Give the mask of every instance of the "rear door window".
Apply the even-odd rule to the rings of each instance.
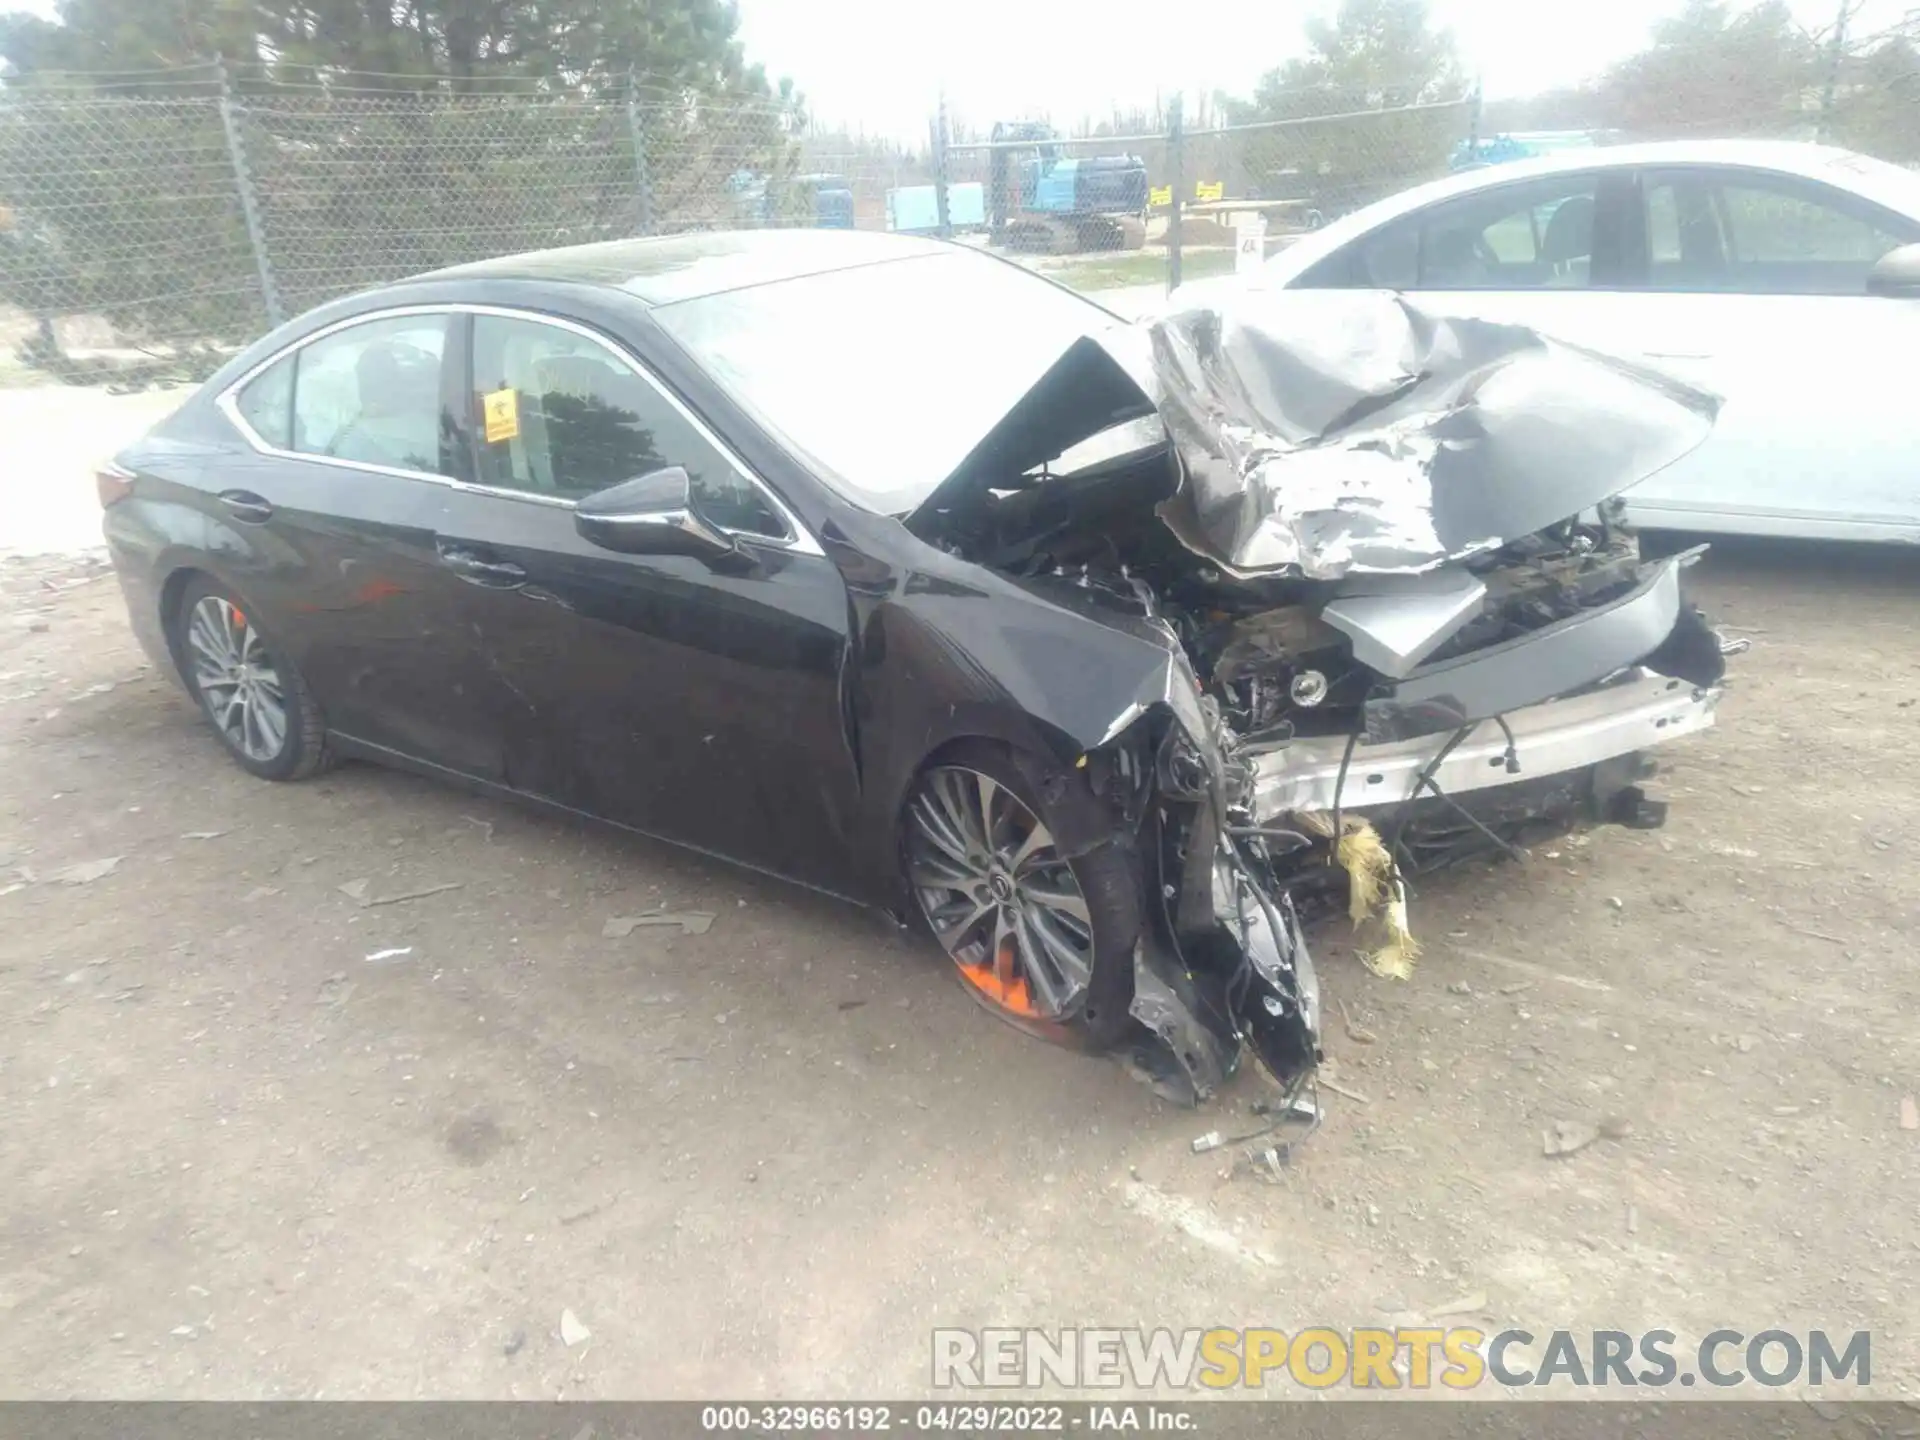
[[[431,474],[442,473],[442,363],[448,319],[443,313],[388,318],[346,328],[316,341],[298,351],[292,412],[292,449],[303,454]]]
[[[286,355],[251,379],[234,397],[234,410],[262,444],[280,451],[433,475],[454,473],[448,468],[450,425],[442,399],[442,364],[448,320],[444,313],[375,319],[332,332]]]
[[[1593,174],[1548,177],[1464,197],[1435,206],[1420,217],[1419,289],[1585,289],[1591,281],[1598,182]]]
[[[1358,283],[1369,288],[1408,290],[1419,288],[1420,275],[1420,228],[1417,222],[1402,222],[1362,241],[1354,249]]]
[[[1598,175],[1584,172],[1504,185],[1444,201],[1392,222],[1360,238],[1313,267],[1298,282],[1302,288],[1366,288],[1400,290],[1492,290],[1583,289],[1595,283],[1596,222],[1601,213],[1601,187]]]
[[[249,382],[236,396],[237,409],[248,425],[263,442],[276,449],[289,450],[293,448],[293,420],[292,405],[298,355],[290,354],[280,359]]]

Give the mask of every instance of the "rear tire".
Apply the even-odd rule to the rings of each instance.
[[[324,722],[309,689],[279,643],[262,625],[254,608],[237,593],[207,578],[188,584],[173,618],[170,635],[185,683],[231,758],[251,774],[273,781],[302,780],[330,764]]]
[[[927,926],[954,962],[969,993],[989,1011],[1021,1028],[1103,1049],[1121,1041],[1131,1030],[1134,949],[1141,930],[1137,869],[1124,851],[1106,844],[1069,859],[1061,856],[1052,837],[1060,833],[1097,833],[1104,828],[1104,811],[1079,772],[1059,770],[1036,757],[984,742],[969,742],[948,752],[919,775],[902,816],[905,876]]]

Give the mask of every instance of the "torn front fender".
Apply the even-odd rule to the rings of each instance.
[[[894,841],[897,817],[919,768],[942,746],[961,739],[995,740],[1046,758],[1064,771],[1162,705],[1199,730],[1199,690],[1184,652],[1167,628],[1070,583],[1019,582],[923,545],[914,547],[912,570],[871,565],[847,575],[854,614],[847,693],[849,743],[859,758],[870,845],[863,867],[894,904],[905,904]]]
[[[913,574],[868,618],[867,654],[882,663],[869,677],[869,692],[896,681],[912,687],[911,703],[939,728],[938,713],[987,705],[1009,707],[1060,737],[1051,748],[1066,759],[1106,744],[1155,705],[1167,704],[1197,726],[1199,687],[1176,637],[1165,625],[1103,605],[1073,585],[1038,582],[1022,585],[968,566],[968,581]]]
[[[1185,546],[1237,575],[1280,574],[1326,579],[1361,573],[1415,573],[1492,549],[1593,508],[1688,453],[1707,437],[1719,400],[1658,372],[1558,342],[1523,327],[1428,314],[1396,294],[1368,291],[1245,291],[1217,304],[1178,310],[1151,323],[1150,334],[1158,405],[1186,470],[1187,484],[1160,511]]]

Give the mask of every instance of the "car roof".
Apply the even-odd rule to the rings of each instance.
[[[1386,223],[1447,199],[1542,176],[1658,165],[1706,165],[1765,170],[1834,185],[1920,221],[1920,174],[1845,149],[1802,142],[1755,140],[1686,140],[1571,149],[1533,158],[1478,167],[1410,188],[1338,219],[1283,249],[1268,264],[1272,279],[1294,276],[1350,241]]]
[[[581,283],[619,290],[657,308],[749,287],[873,265],[956,253],[954,246],[938,241],[891,234],[837,229],[767,229],[624,239],[506,256],[431,272],[417,280],[528,280]]]

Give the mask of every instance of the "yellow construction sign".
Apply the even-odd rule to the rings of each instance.
[[[1224,182],[1218,181],[1209,182],[1201,181],[1194,185],[1194,200],[1198,202],[1221,201],[1224,196]],[[1155,208],[1166,208],[1172,206],[1173,192],[1171,185],[1149,187],[1149,206]]]

